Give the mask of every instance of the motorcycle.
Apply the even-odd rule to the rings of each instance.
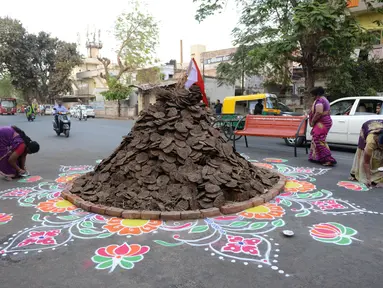
[[[27,107],[25,112],[26,114],[26,115],[28,122],[33,122],[35,119],[36,118],[35,114],[33,110],[31,110],[31,107]]]
[[[67,138],[69,137],[71,124],[70,119],[69,112],[59,112],[57,115],[57,124],[54,118],[53,123],[53,128],[57,135],[58,137],[62,132]]]
[[[36,114],[32,113],[28,115],[27,118],[28,122],[33,122],[35,119],[35,115]]]
[[[86,109],[78,108],[76,112],[76,116],[74,116],[80,120],[80,121],[82,120],[87,121],[87,113]]]

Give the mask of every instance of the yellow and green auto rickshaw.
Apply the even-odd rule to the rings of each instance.
[[[214,124],[215,127],[220,129],[228,140],[232,140],[234,127],[235,128],[239,120],[245,117],[249,114],[276,115],[280,115],[281,111],[278,109],[278,105],[277,96],[273,94],[269,94],[257,94],[251,95],[235,96],[225,97],[223,101],[222,111],[222,115],[217,115],[217,119]],[[242,121],[240,125],[236,128],[240,130],[244,128],[244,121]],[[237,136],[238,140],[242,136]]]

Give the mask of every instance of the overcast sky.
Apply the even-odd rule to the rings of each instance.
[[[104,44],[103,55],[111,57],[116,45],[111,33],[116,16],[129,8],[127,2],[123,0],[110,0],[106,1],[96,0],[69,0],[63,1],[41,0],[17,0],[7,1],[3,0],[0,5],[0,17],[8,16],[20,20],[29,32],[36,33],[43,30],[62,40],[78,43],[78,33],[80,34],[81,52],[85,54],[85,45],[87,28],[91,31],[101,29],[101,37]],[[178,63],[180,56],[180,38],[184,43],[184,62],[189,62],[190,48],[191,44],[202,44],[207,46],[208,51],[233,47],[231,33],[238,20],[239,11],[235,6],[235,0],[230,0],[223,13],[210,17],[200,25],[194,18],[197,5],[191,0],[146,0],[149,11],[160,23],[160,44],[157,50],[158,58],[163,62],[176,58]]]

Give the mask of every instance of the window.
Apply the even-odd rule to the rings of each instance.
[[[289,107],[280,102],[278,102],[278,106],[277,106],[279,110],[281,110],[283,112],[293,112]]]
[[[359,103],[355,113],[355,115],[362,115],[375,114],[378,112],[381,114],[381,108],[379,111],[377,110],[377,106],[379,106],[381,107],[382,101],[378,100],[372,100],[374,99],[368,100],[370,99],[366,100],[362,99],[364,100],[359,100]]]
[[[5,108],[11,108],[15,107],[14,102],[9,100],[3,100],[5,101],[1,101],[1,106]]]
[[[236,101],[235,104],[235,114],[245,115],[248,114],[247,101]]]
[[[278,105],[277,103],[277,99],[272,97],[267,97],[266,100],[266,108],[269,109],[276,109],[277,105]]]
[[[331,105],[331,109],[330,114],[333,115],[349,115],[355,101],[356,100],[344,100],[334,103],[335,104]]]

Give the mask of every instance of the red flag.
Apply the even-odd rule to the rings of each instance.
[[[187,74],[189,76],[188,77],[184,87],[189,88],[194,84],[196,84],[200,88],[202,95],[202,99],[204,103],[208,106],[208,103],[205,91],[204,83],[203,78],[201,74],[197,64],[194,58],[192,58],[190,62]]]

